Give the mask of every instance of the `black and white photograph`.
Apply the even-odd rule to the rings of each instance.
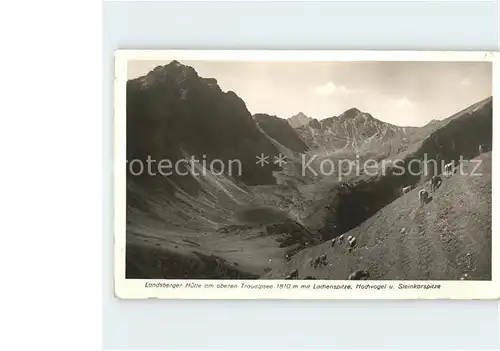
[[[124,75],[117,78],[115,150],[123,156],[116,160],[118,212],[115,218],[117,251],[116,280],[137,281],[175,282],[192,281],[201,286],[208,281],[221,281],[223,287],[242,286],[239,281],[266,285],[277,281],[316,280],[324,284],[362,280],[366,283],[392,282],[398,285],[440,282],[491,282],[493,278],[492,214],[493,124],[493,60],[482,54],[427,54],[399,56],[384,53],[343,56],[307,56],[307,50],[291,59],[280,53],[267,60],[264,52],[255,56],[208,55],[169,51],[127,56],[124,50],[118,70]]]

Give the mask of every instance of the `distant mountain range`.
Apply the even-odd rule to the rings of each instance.
[[[485,99],[445,119],[430,122],[421,128],[392,125],[354,107],[338,115],[319,120],[300,113],[288,118],[261,113],[251,114],[242,99],[234,92],[221,90],[215,78],[201,78],[192,67],[173,61],[168,64],[154,68],[147,75],[127,81],[127,161],[167,160],[173,163],[191,158],[223,161],[240,160],[244,168],[241,174],[209,171],[204,175],[174,173],[170,176],[127,173],[127,278],[207,279],[283,279],[291,268],[298,269],[301,278],[311,275],[343,279],[354,270],[370,267],[372,279],[397,278],[427,279],[431,277],[455,279],[458,271],[430,273],[431,261],[421,260],[419,255],[431,257],[433,245],[439,238],[436,233],[449,236],[446,207],[453,205],[454,214],[449,224],[455,225],[453,235],[462,238],[476,238],[463,247],[450,242],[438,247],[454,250],[454,254],[437,255],[439,267],[454,267],[457,255],[470,247],[479,258],[485,258],[477,274],[478,280],[490,277],[487,262],[491,231],[490,225],[491,177],[485,167],[486,176],[473,178],[453,176],[434,197],[432,215],[425,217],[425,211],[418,210],[418,189],[425,188],[428,178],[410,174],[396,175],[390,165],[387,172],[373,175],[363,172],[339,179],[334,173],[317,177],[301,174],[301,156],[318,157],[311,167],[318,169],[319,162],[345,160],[354,163],[354,154],[377,161],[394,158],[406,168],[416,160],[419,167],[426,156],[448,162],[482,157],[487,165],[490,154],[479,154],[478,145],[492,143],[492,98]],[[350,231],[358,237],[358,248],[352,253],[322,242]],[[327,253],[332,265],[323,270],[314,270],[306,261]],[[401,189],[410,185],[416,188],[411,194],[402,195]],[[406,256],[399,257],[396,252],[408,252],[414,266],[409,266]],[[287,162],[281,165],[275,160],[284,155]],[[266,157],[257,163],[259,154]],[[179,171],[187,171],[184,163]]]

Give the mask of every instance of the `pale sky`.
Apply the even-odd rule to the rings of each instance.
[[[488,62],[316,62],[239,62],[209,61],[178,61],[193,67],[202,78],[214,77],[223,91],[232,90],[245,101],[247,107],[252,114],[265,113],[285,118],[301,112],[311,117],[321,119],[337,115],[352,107],[368,113],[383,121],[402,126],[421,126],[433,119],[443,119],[476,102],[492,95],[492,65]],[[128,66],[129,79],[145,75],[156,66],[166,64],[170,61],[129,61]]]

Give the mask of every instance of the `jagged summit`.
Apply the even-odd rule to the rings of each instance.
[[[491,280],[491,153],[479,153],[478,144],[492,145],[492,103],[478,102],[428,128],[394,126],[354,107],[336,116],[319,120],[310,118],[303,111],[287,119],[265,114],[252,114],[235,92],[218,90],[217,79],[200,77],[192,67],[172,61],[156,68],[142,77],[128,81],[126,101],[127,161],[140,160],[146,168],[139,174],[127,171],[126,216],[126,277],[131,279],[284,279],[292,269],[298,269],[300,279],[313,278],[342,280],[358,269],[369,269],[371,280],[384,279],[406,280],[457,279],[464,272],[472,273],[473,280]],[[426,158],[451,162],[463,155],[466,160],[478,157],[482,160],[480,170],[467,161],[462,163],[466,172],[477,172],[482,177],[470,177],[457,173],[446,179],[433,195],[430,203],[422,207],[417,194],[432,174],[398,174],[392,166],[392,160],[406,168],[415,161],[423,167]],[[355,250],[320,242],[344,235],[357,237]],[[388,172],[358,172],[365,160],[375,161]],[[329,266],[317,269],[307,262],[326,254]],[[416,187],[409,194],[402,194],[402,188],[411,185]],[[346,172],[344,160],[352,162],[354,170]],[[306,123],[292,129],[292,120]]]
[[[261,113],[252,115],[256,122],[263,132],[284,146],[295,152],[304,152],[308,150],[307,146],[305,144],[300,138],[295,129],[284,119],[271,115]]]
[[[150,75],[155,75],[176,74],[185,73],[192,74],[196,76],[198,76],[197,72],[195,71],[193,67],[186,65],[184,65],[179,62],[174,60],[169,63],[165,65],[161,65],[157,66],[147,74]]]
[[[200,156],[205,156],[208,161],[219,160],[225,163],[237,158],[243,166],[243,171],[235,177],[247,184],[275,184],[275,179],[271,173],[280,168],[273,164],[261,166],[255,164],[255,150],[272,157],[278,154],[278,150],[266,136],[259,129],[242,99],[233,91],[223,92],[218,86],[215,78],[201,78],[193,67],[173,61],[165,65],[156,67],[143,77],[129,80],[127,86],[127,159],[146,159],[149,154],[156,159],[168,159],[175,162],[184,158],[184,154]],[[163,188],[171,187],[170,183],[183,182],[191,182],[190,187],[197,189],[196,179],[183,176],[172,175]],[[157,177],[150,177],[145,180],[159,182]]]
[[[356,117],[357,116],[362,113],[360,110],[354,107],[352,108],[351,108],[342,113],[339,117],[352,118]]]
[[[374,120],[373,116],[369,113],[365,112],[362,111],[357,108],[353,107],[345,111],[338,116],[336,118],[340,121],[344,121],[353,120],[356,122],[361,122],[365,123],[368,120]]]

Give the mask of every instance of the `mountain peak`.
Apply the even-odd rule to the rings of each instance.
[[[142,89],[147,89],[154,86],[168,82],[172,83],[180,89],[183,89],[182,95],[186,94],[187,89],[191,90],[194,87],[199,87],[201,84],[220,91],[221,90],[216,79],[211,77],[200,77],[193,67],[183,64],[176,60],[174,60],[164,65],[159,65],[155,67],[145,75],[135,80],[140,83]]]
[[[182,64],[178,61],[174,60],[169,63],[165,65],[160,65],[155,67],[150,73],[157,74],[177,74],[181,73],[193,75],[193,74],[197,76],[197,74],[195,70],[190,66]]]
[[[307,116],[307,115],[302,112],[300,112],[295,115],[287,119],[288,123],[294,128],[297,128],[303,125],[307,125],[312,119],[312,118]]]
[[[356,117],[357,116],[362,113],[360,110],[354,107],[351,108],[342,113],[339,117],[352,118]]]
[[[145,149],[157,159],[168,159],[175,162],[184,158],[186,153],[199,157],[204,154],[208,160],[230,161],[236,155],[242,164],[239,174],[233,176],[247,185],[276,184],[276,179],[272,174],[281,168],[274,163],[264,167],[245,160],[255,160],[255,151],[272,157],[278,156],[278,150],[271,140],[261,132],[245,105],[244,101],[231,91],[224,92],[219,89],[215,78],[201,78],[192,67],[173,61],[165,65],[157,66],[145,76],[130,81],[127,85],[127,126],[133,126],[127,129],[127,150],[129,159],[146,159]],[[192,195],[197,192],[198,180],[190,176],[186,177],[174,173],[166,184],[168,191],[175,192],[174,183]]]

